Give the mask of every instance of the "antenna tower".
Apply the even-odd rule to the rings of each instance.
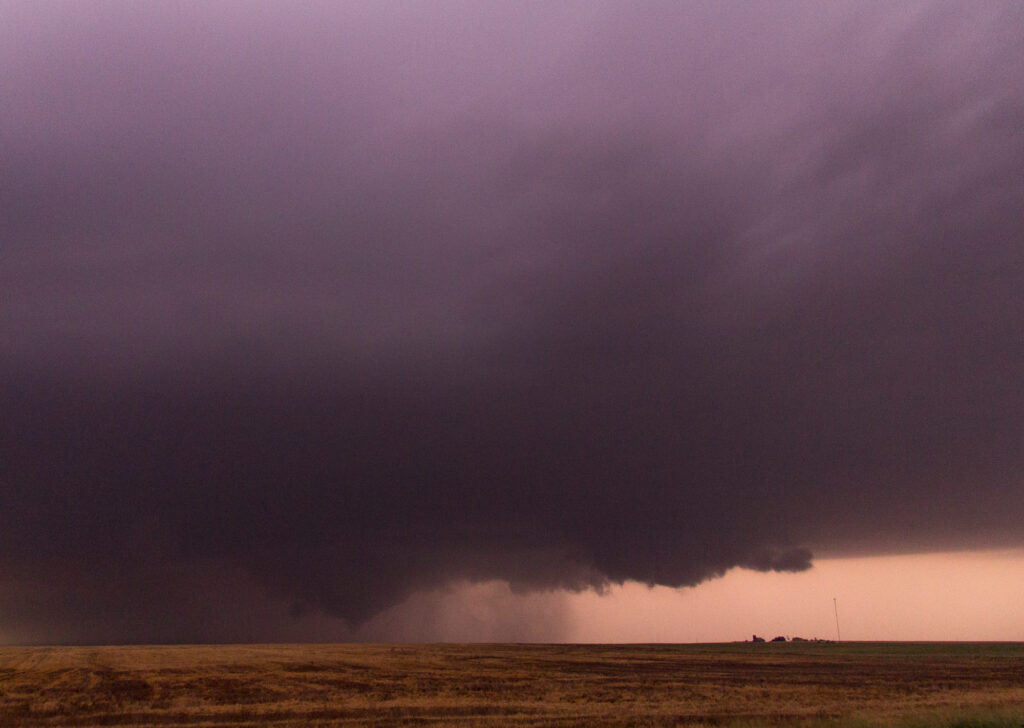
[[[835,597],[833,599],[836,624],[837,634],[837,642],[841,641],[838,616],[837,601]]]

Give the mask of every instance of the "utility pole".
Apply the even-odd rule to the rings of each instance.
[[[837,601],[835,597],[833,598],[834,606],[834,610],[836,623],[837,633],[837,642],[841,641],[840,633],[838,616]]]

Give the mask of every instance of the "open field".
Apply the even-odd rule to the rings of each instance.
[[[1024,644],[910,643],[805,643],[686,645],[436,645],[28,647],[0,647],[0,726],[339,726],[343,725],[528,726],[815,725],[1024,726]]]

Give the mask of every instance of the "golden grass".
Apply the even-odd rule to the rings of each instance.
[[[424,725],[437,726],[532,726],[813,725],[824,723],[906,726],[1024,726],[1024,644],[995,644],[792,643],[752,645],[334,645],[63,647],[0,647],[0,726],[282,726]]]

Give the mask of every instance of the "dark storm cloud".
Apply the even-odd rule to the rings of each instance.
[[[40,640],[343,638],[317,614],[362,621],[413,592],[462,579],[505,579],[517,590],[600,587],[623,580],[689,586],[738,565],[761,570],[804,570],[815,552],[843,553],[1021,543],[1024,343],[1024,80],[1020,5],[665,4],[431,5],[236,5],[29,4],[0,4],[0,146],[3,426],[0,623]]]

